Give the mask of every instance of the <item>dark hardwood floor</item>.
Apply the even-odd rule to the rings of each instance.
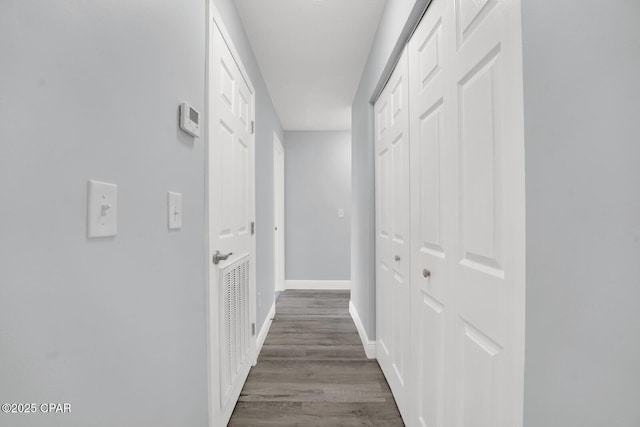
[[[367,359],[355,326],[348,312],[349,291],[317,291],[289,290],[281,294],[276,307],[276,315],[256,365],[252,368],[230,421],[229,426],[404,426],[387,383],[376,361]]]

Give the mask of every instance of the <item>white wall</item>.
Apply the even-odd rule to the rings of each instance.
[[[375,339],[375,210],[374,187],[374,117],[371,99],[377,89],[383,85],[386,76],[390,75],[394,65],[413,28],[430,0],[396,0],[387,1],[352,106],[352,233],[351,264],[352,284],[351,299],[362,321],[370,341]]]
[[[523,0],[527,208],[527,283],[525,423],[526,427],[640,427],[640,169],[640,127],[638,102],[640,94],[640,3],[636,0],[616,0],[604,3],[594,0]]]
[[[285,220],[286,280],[350,280],[351,216],[351,131],[286,131],[284,136],[285,158]],[[338,208],[344,209],[344,218],[338,218]]]
[[[178,103],[186,100],[204,113],[206,1],[146,2],[52,0],[44,2],[6,0],[0,3],[0,183],[0,402],[70,402],[72,415],[0,415],[1,426],[53,425],[76,426],[204,426],[208,425],[205,291],[204,140],[189,137],[178,129]],[[257,90],[257,133],[258,231],[274,210],[266,204],[271,176],[271,134],[281,128],[231,0],[219,0],[218,5]],[[119,185],[119,232],[116,238],[93,240],[86,239],[86,180],[105,180]],[[261,320],[273,301],[272,275],[264,275],[272,245],[263,245],[270,233],[258,235],[258,291],[262,290]],[[167,231],[166,191],[183,193],[183,228],[179,231]]]

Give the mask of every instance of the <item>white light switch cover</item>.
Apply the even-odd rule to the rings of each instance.
[[[182,194],[180,193],[168,192],[168,225],[169,229],[180,229],[182,226]]]
[[[117,185],[97,181],[89,180],[88,185],[88,190],[87,229],[89,238],[115,236],[117,232]]]
[[[340,218],[344,218],[345,215],[344,210],[343,208],[339,208],[338,211],[338,217]]]

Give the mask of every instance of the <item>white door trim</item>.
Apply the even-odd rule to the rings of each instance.
[[[206,292],[205,299],[206,307],[208,394],[209,427],[215,427],[223,424],[222,415],[220,408],[220,392],[219,325],[217,313],[219,309],[218,292],[211,292],[211,286],[214,279],[211,275],[211,267],[213,250],[210,246],[210,194],[209,181],[210,171],[209,158],[210,132],[209,115],[211,107],[211,103],[209,91],[211,86],[210,78],[211,62],[211,43],[214,27],[218,28],[238,67],[242,76],[250,90],[252,101],[251,118],[255,117],[255,89],[227,30],[220,14],[212,0],[207,2],[207,16],[205,50],[205,125],[204,129],[205,159],[205,232],[206,257],[205,262]],[[256,324],[256,280],[255,257],[256,250],[254,237],[251,242],[251,253],[252,259],[250,263],[249,314],[251,323]],[[253,360],[257,360],[256,340],[250,339],[251,347],[249,357]],[[255,222],[255,183],[251,184],[253,199],[251,216]],[[252,143],[256,143],[254,134]]]
[[[285,241],[284,237],[285,229],[284,215],[285,203],[285,153],[284,148],[276,132],[273,132],[273,163],[274,201],[274,228],[278,226],[278,219],[280,216],[283,220],[280,226],[279,233],[274,233],[274,277],[275,291],[285,291]],[[275,160],[278,152],[282,154],[281,170],[275,169],[279,163]],[[279,181],[278,175],[281,175],[282,183],[281,188],[276,188]],[[281,196],[281,202],[277,196],[278,191]]]

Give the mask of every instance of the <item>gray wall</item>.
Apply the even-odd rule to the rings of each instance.
[[[0,396],[2,402],[70,402],[72,415],[0,415],[0,425],[123,425],[207,425],[204,203],[203,140],[191,138],[177,129],[177,105],[185,100],[204,112],[205,5],[201,0],[172,3],[46,1],[5,0],[0,5],[0,50],[2,58],[0,121],[0,285]],[[119,214],[117,238],[86,240],[86,198],[88,178],[118,183]],[[166,191],[183,193],[183,228],[175,233],[167,230]]]
[[[375,237],[374,162],[374,116],[371,98],[392,70],[396,60],[425,7],[429,0],[395,0],[386,2],[378,29],[361,78],[352,106],[352,230],[351,263],[352,284],[351,299],[361,318],[369,339],[375,340]]]
[[[351,136],[349,131],[286,131],[283,143],[285,150],[285,234],[286,267],[285,280],[349,280],[351,265],[350,258],[351,236]],[[344,208],[345,218],[338,218],[338,208]]]
[[[594,0],[523,0],[525,98],[527,226],[527,284],[525,426],[530,427],[640,427],[640,307],[640,126],[638,101],[640,97],[640,4],[637,0],[617,0],[604,3]]]
[[[187,136],[178,129],[177,104],[186,100],[204,113],[204,88],[206,3],[201,0],[174,2],[82,2],[63,0],[40,2],[9,0],[0,2],[0,52],[2,59],[0,90],[0,280],[0,402],[67,402],[72,404],[72,415],[0,415],[0,425],[129,426],[204,426],[208,425],[205,288],[204,141]],[[258,194],[268,193],[271,174],[271,131],[282,132],[231,1],[219,1],[220,9],[257,89]],[[119,235],[113,239],[86,240],[86,183],[89,178],[113,182],[119,185]],[[264,274],[272,245],[262,248],[267,232],[258,237],[258,291],[262,290],[262,320],[273,299],[273,284]],[[171,233],[167,230],[166,191],[183,193],[183,229]],[[268,223],[273,208],[258,199],[258,223]]]

